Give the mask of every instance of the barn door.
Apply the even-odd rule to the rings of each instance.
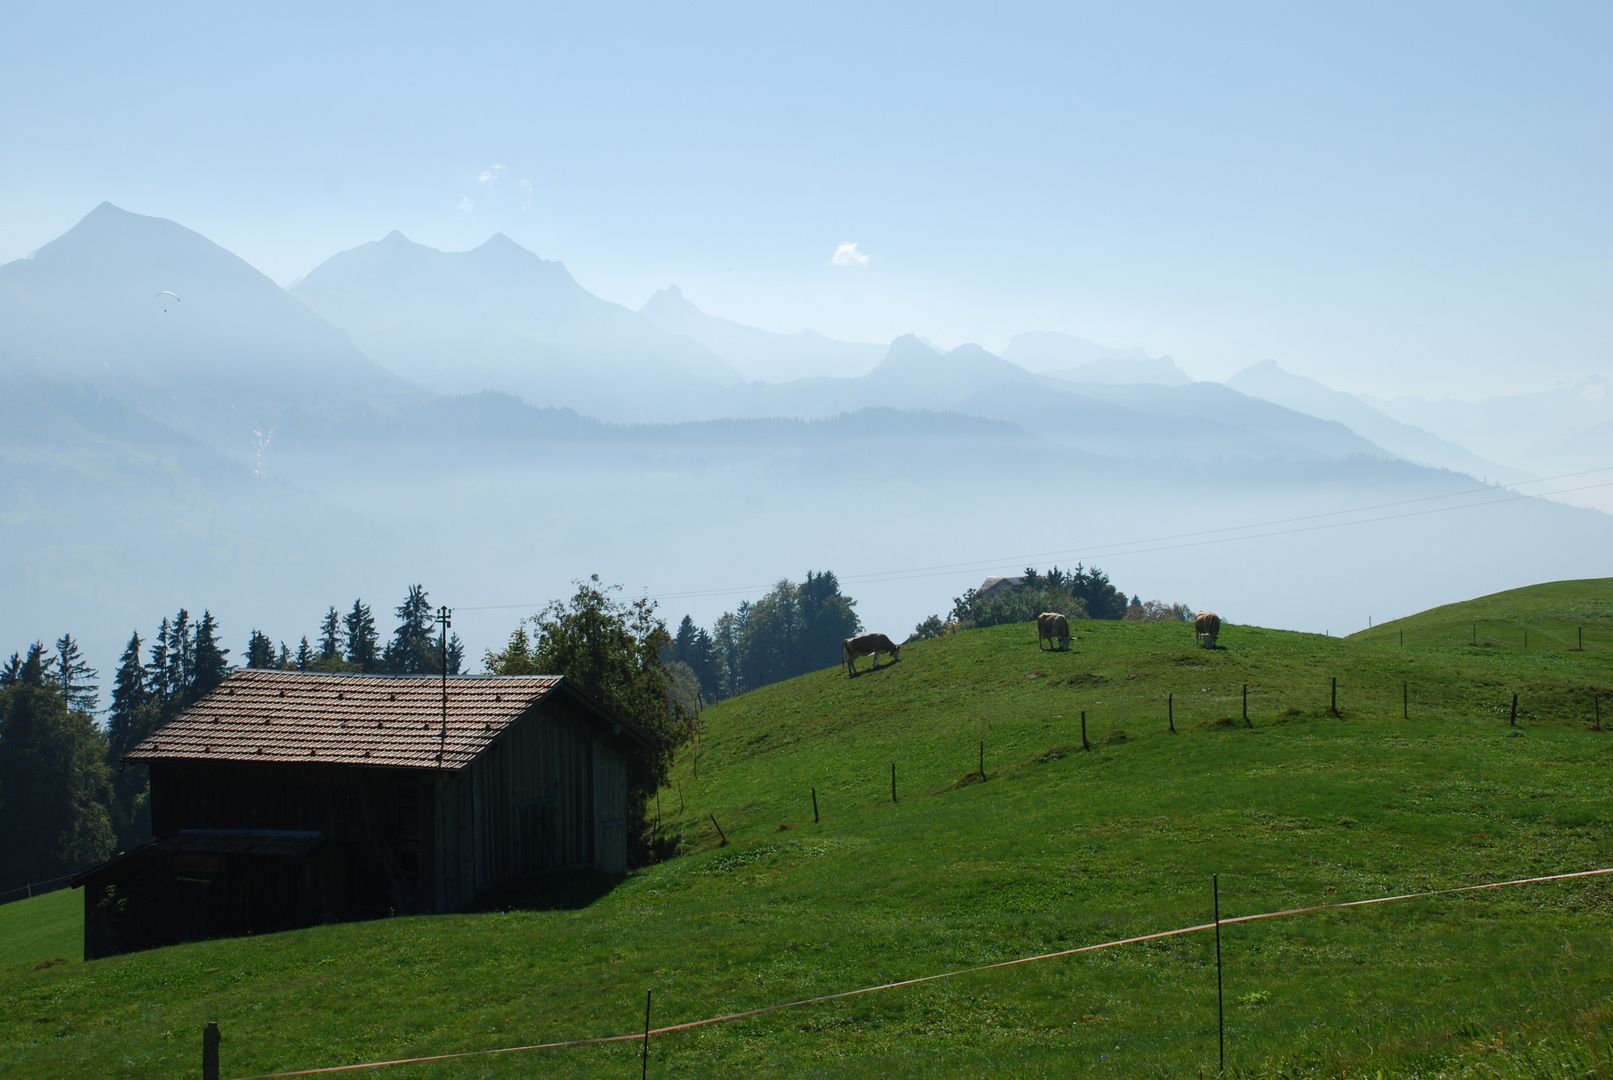
[[[556,795],[549,793],[539,798],[519,804],[517,808],[519,839],[519,873],[526,875],[555,868],[557,861]]]

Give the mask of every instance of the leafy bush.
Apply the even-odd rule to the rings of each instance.
[[[1044,612],[1058,612],[1072,619],[1088,618],[1118,620],[1126,614],[1127,597],[1114,587],[1105,573],[1095,567],[1089,571],[1079,564],[1073,572],[1054,567],[1045,573],[1029,567],[1020,578],[1004,579],[985,591],[972,589],[955,599],[951,619],[957,629],[967,629],[1031,621]]]

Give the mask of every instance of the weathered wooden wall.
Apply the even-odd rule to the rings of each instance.
[[[511,878],[553,869],[593,867],[617,873],[625,870],[625,756],[614,740],[602,738],[565,702],[546,701],[520,720],[467,768],[438,781],[434,802],[433,900],[437,911],[461,909],[484,890]]]

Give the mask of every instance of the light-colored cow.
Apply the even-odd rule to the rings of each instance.
[[[1038,645],[1040,651],[1043,641],[1048,641],[1053,648],[1062,651],[1068,651],[1070,646],[1070,633],[1068,618],[1061,613],[1041,613],[1037,618],[1038,632]]]
[[[844,639],[842,647],[842,662],[852,676],[858,673],[855,664],[857,658],[870,655],[874,656],[874,668],[879,667],[879,657],[881,653],[888,653],[894,662],[899,660],[899,646],[892,642],[889,637],[881,633],[870,633]]]
[[[1214,649],[1221,625],[1221,620],[1214,612],[1199,612],[1195,618],[1195,633],[1198,641],[1201,646],[1208,649]]]

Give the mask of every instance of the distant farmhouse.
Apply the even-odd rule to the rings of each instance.
[[[248,670],[236,674],[129,753],[126,762],[149,765],[153,841],[118,856],[72,881],[85,889],[85,959],[178,942],[398,914],[457,911],[488,889],[517,876],[564,868],[625,872],[627,763],[631,744],[649,745],[647,737],[555,676],[400,677]]]

